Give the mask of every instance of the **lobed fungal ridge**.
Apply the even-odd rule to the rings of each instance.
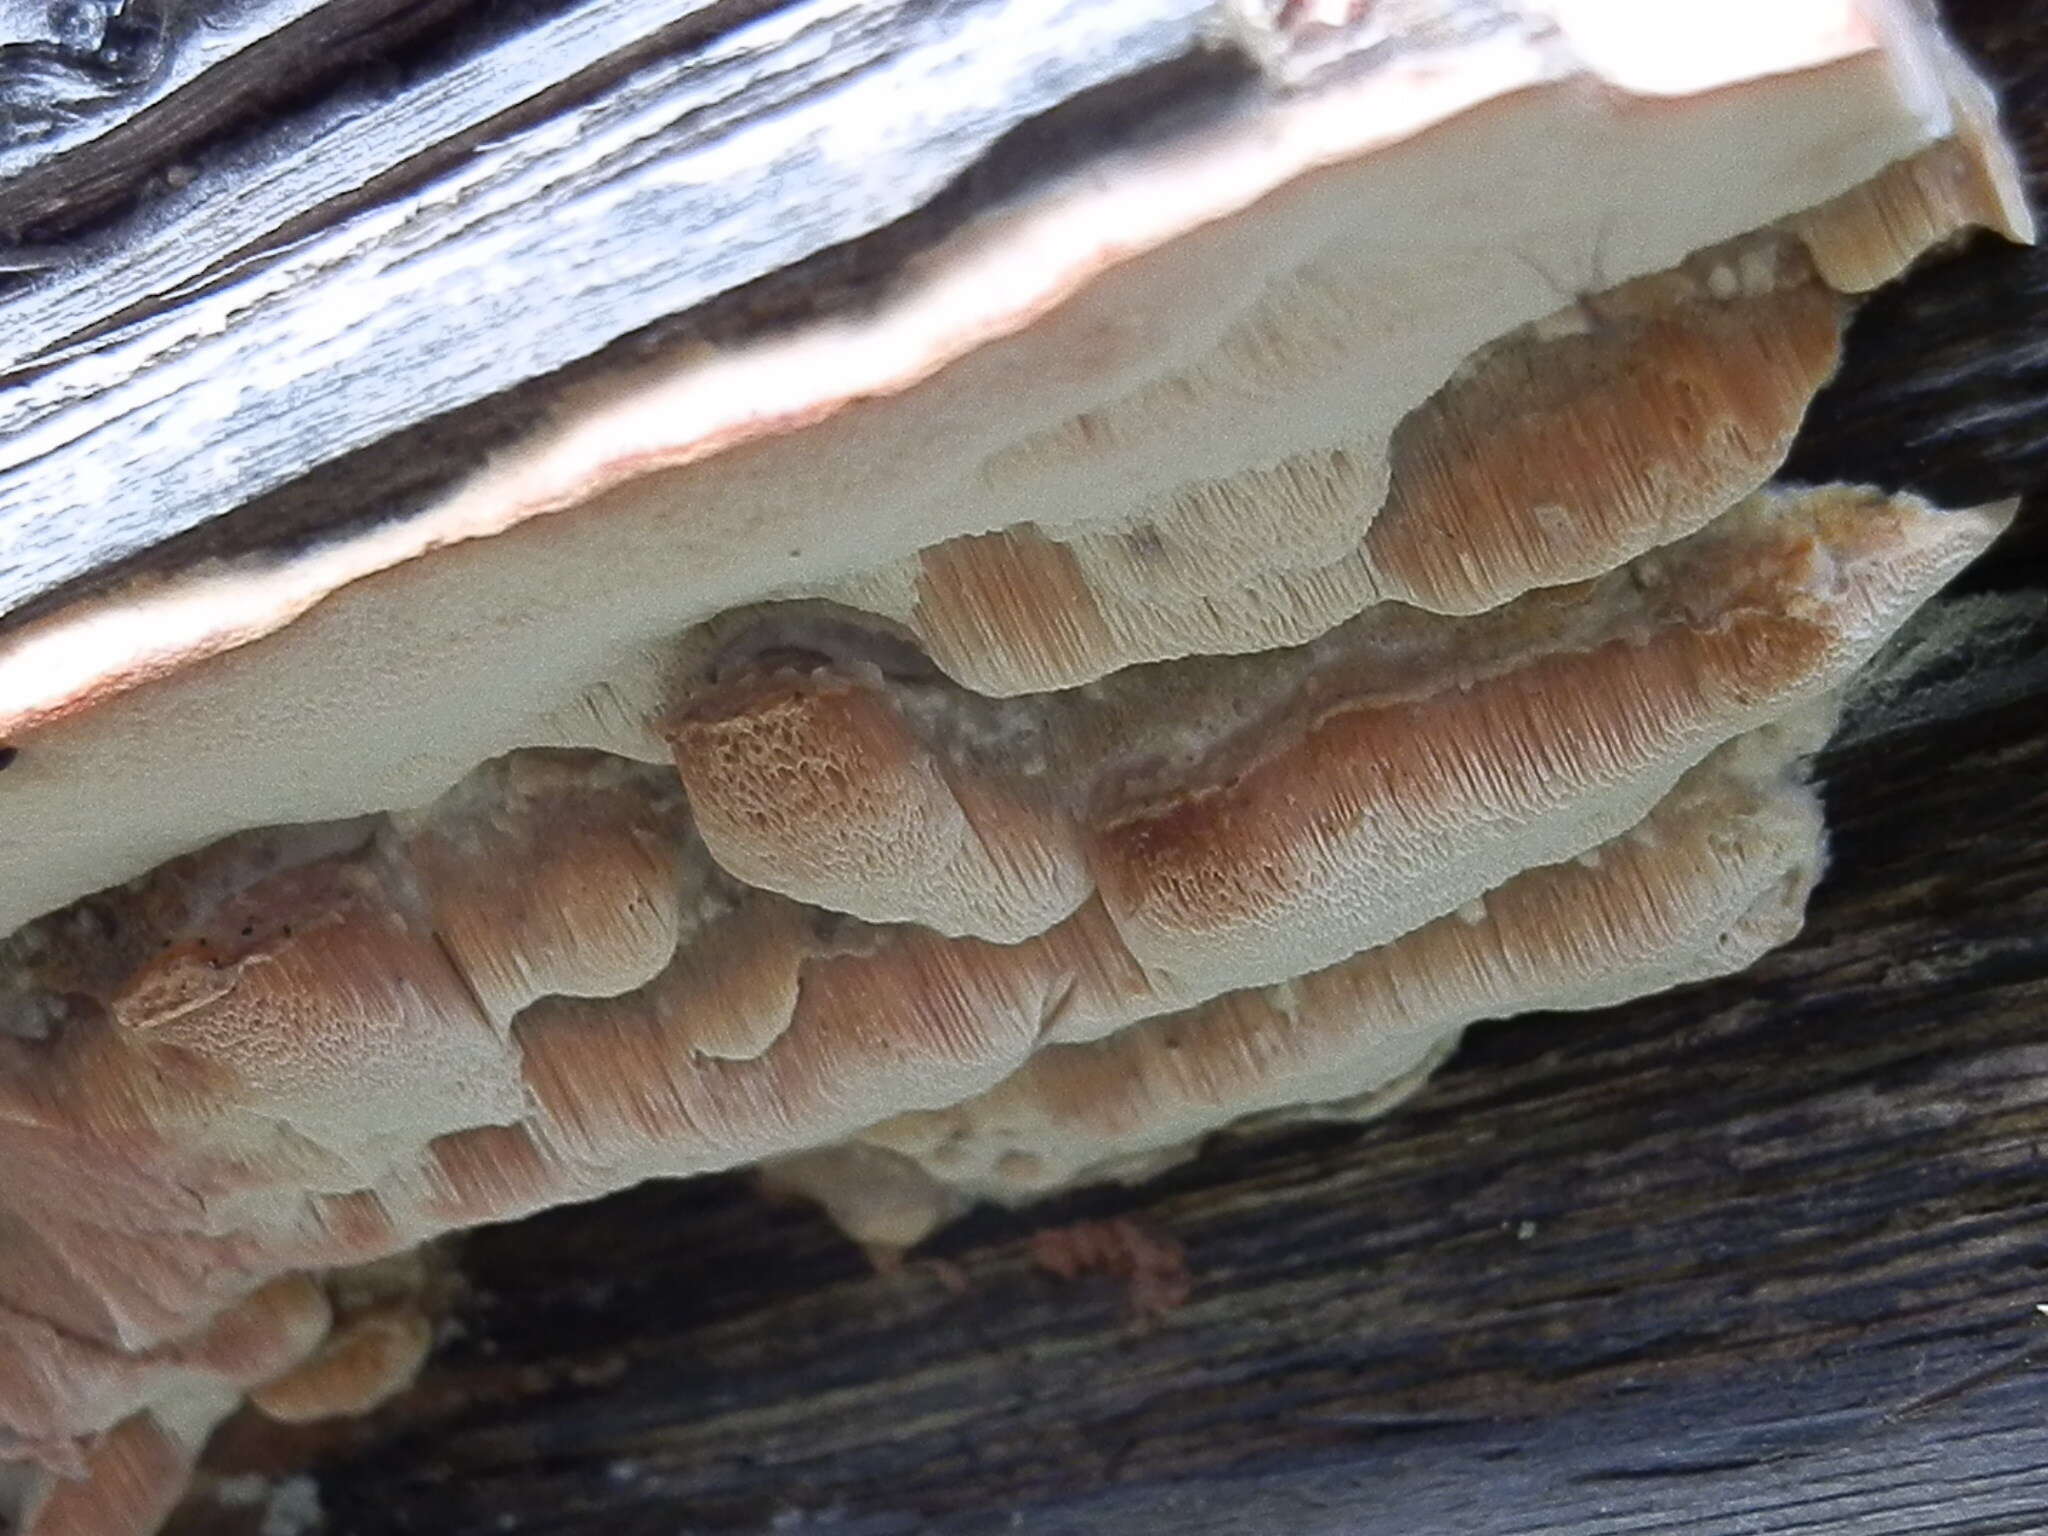
[[[1894,627],[1995,532],[1996,519],[1847,489],[1754,494],[1700,531],[1593,580],[1537,591],[1469,619],[1377,605],[1300,648],[1154,663],[1065,691],[993,701],[932,670],[886,671],[828,627],[800,654],[783,645],[731,650],[666,720],[674,771],[598,753],[529,750],[489,763],[424,810],[243,835],[28,926],[5,945],[18,1022],[0,1037],[1,1391],[11,1448],[52,1473],[42,1508],[109,1484],[102,1463],[178,1468],[239,1394],[288,1419],[367,1403],[417,1365],[423,1339],[388,1311],[333,1340],[312,1274],[366,1264],[445,1232],[660,1177],[767,1162],[875,1246],[906,1245],[969,1198],[1015,1199],[1156,1160],[1243,1116],[1367,1098],[1414,1080],[1471,1021],[1529,1010],[1588,1007],[1738,968],[1792,934],[1821,861],[1822,821],[1800,765],[1826,735],[1831,695]]]
[[[1139,1176],[1234,1122],[1381,1112],[1419,1085],[1471,1023],[1529,1011],[1587,1009],[1742,968],[1795,933],[1823,860],[1824,820],[1805,770],[1855,669],[2000,530],[2003,509],[1949,511],[1855,487],[1767,488],[1812,394],[1835,368],[1846,300],[1964,225],[2013,220],[1995,135],[1966,111],[1961,132],[1829,204],[1707,249],[1480,346],[1405,415],[1130,501],[941,536],[834,578],[774,585],[669,634],[617,733],[647,752],[532,744],[490,758],[423,806],[240,831],[37,918],[0,944],[0,1509],[32,1536],[143,1536],[168,1512],[212,1426],[244,1402],[287,1422],[367,1409],[411,1379],[429,1345],[407,1256],[432,1237],[661,1177],[759,1165],[879,1253],[902,1250],[973,1199],[1023,1200],[1086,1178]],[[986,453],[974,473],[1000,506],[1189,433],[1247,389],[1332,391],[1327,321],[1359,274],[1307,258],[1168,372],[1118,365],[1087,407]]]

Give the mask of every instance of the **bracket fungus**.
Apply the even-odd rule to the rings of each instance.
[[[1231,101],[1010,198],[915,258],[874,302],[722,349],[687,348],[565,392],[551,421],[430,508],[272,561],[251,559],[82,596],[0,634],[0,1082],[0,1509],[32,1536],[140,1536],[165,1516],[210,1428],[241,1401],[288,1420],[367,1408],[417,1368],[426,1335],[389,1297],[342,1305],[350,1275],[439,1234],[662,1176],[763,1164],[873,1245],[905,1246],[963,1204],[1140,1171],[1246,1116],[1378,1112],[1418,1083],[1474,1020],[1596,1006],[1739,968],[1797,931],[1825,840],[1804,767],[1856,667],[1999,531],[2004,509],[1940,511],[1908,495],[1766,486],[1836,355],[1850,300],[1967,227],[2031,234],[1988,96],[1916,6],[1884,0],[1636,4],[1550,0],[1513,7],[1239,7],[1217,44],[1247,49],[1263,75]]]

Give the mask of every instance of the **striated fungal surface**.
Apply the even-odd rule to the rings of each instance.
[[[0,733],[17,751],[0,803],[0,1512],[31,1536],[144,1536],[170,1509],[211,1427],[243,1403],[291,1423],[369,1409],[412,1379],[429,1327],[389,1263],[434,1236],[659,1177],[759,1164],[879,1252],[905,1248],[962,1205],[1143,1172],[1248,1117],[1377,1113],[1417,1086],[1471,1023],[1525,1011],[1590,1008],[1739,968],[1795,932],[1823,859],[1823,819],[1804,771],[1854,670],[2000,530],[2005,509],[1948,510],[1855,488],[1766,486],[1836,355],[1848,299],[1969,225],[2029,232],[1983,91],[1910,7],[1786,0],[1777,32],[1692,55],[1595,5],[1462,35],[1447,23],[1326,78],[1261,34],[1270,92],[989,215],[921,261],[867,313],[619,376],[434,509],[277,564],[209,571],[82,603],[0,636]],[[1534,250],[1600,261],[1598,293],[1559,292]]]

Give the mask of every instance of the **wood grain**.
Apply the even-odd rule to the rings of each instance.
[[[830,253],[837,265],[803,281],[810,302],[862,272],[861,237],[884,236],[876,260],[893,261],[972,207],[991,152],[1028,124],[1056,125],[1002,159],[1016,175],[1044,174],[1072,153],[1091,109],[1122,123],[1130,93],[1090,94],[1125,83],[1147,104],[1152,73],[1180,65],[1206,88],[1235,77],[1208,48],[1206,0],[789,0],[700,35],[685,27],[674,46],[619,73],[611,53],[637,57],[636,23],[665,38],[703,6],[636,0],[625,10],[591,0],[492,64],[406,91],[313,144],[287,134],[239,173],[249,207],[203,208],[217,180],[167,225],[116,232],[0,305],[0,335],[20,321],[24,350],[0,354],[0,478],[0,614],[237,514],[243,548],[398,510],[471,464],[483,445],[532,416],[515,392],[687,310],[693,331],[718,334],[705,306],[732,297],[752,311],[781,301],[748,290]],[[417,132],[437,119],[464,154],[437,174],[359,209],[344,198],[313,228],[305,221],[338,191],[318,165],[286,163],[316,154],[363,183],[422,157]],[[535,52],[580,80],[618,75],[588,95],[563,87],[538,119],[505,106],[548,80],[507,87],[507,69],[532,70]],[[145,312],[116,330],[57,345],[94,329],[76,298],[104,283],[108,303]],[[311,512],[264,499],[318,471]],[[157,294],[226,266],[197,293]],[[433,452],[393,438],[439,428]],[[373,467],[337,470],[337,462],[372,449]],[[446,426],[444,418],[483,401],[490,408]],[[498,107],[502,131],[478,140]]]
[[[58,252],[49,245],[113,209],[173,188],[186,156],[258,116],[324,88],[369,60],[387,55],[448,18],[462,0],[246,0],[230,6],[195,0],[10,0],[0,14],[0,261],[32,271]]]

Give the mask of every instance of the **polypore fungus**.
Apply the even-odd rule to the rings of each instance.
[[[688,350],[565,397],[552,423],[428,510],[299,552],[86,597],[0,635],[0,735],[17,753],[0,795],[0,1463],[0,1500],[32,1536],[141,1536],[169,1509],[209,1428],[242,1400],[292,1421],[370,1406],[417,1369],[424,1325],[385,1299],[331,1311],[324,1277],[454,1230],[664,1176],[764,1163],[873,1245],[906,1246],[960,1204],[1142,1170],[1248,1115],[1377,1112],[1414,1087],[1475,1020],[1596,1006],[1739,968],[1795,931],[1822,860],[1823,823],[1803,772],[1854,669],[1998,532],[2002,517],[1850,488],[1765,488],[1836,355],[1848,300],[1967,226],[2030,232],[1983,90],[1905,0],[1779,0],[1767,9],[1554,1],[1463,32],[1455,21],[1243,20],[1270,78],[1207,116],[1014,197],[917,258],[872,306],[718,351]]]

